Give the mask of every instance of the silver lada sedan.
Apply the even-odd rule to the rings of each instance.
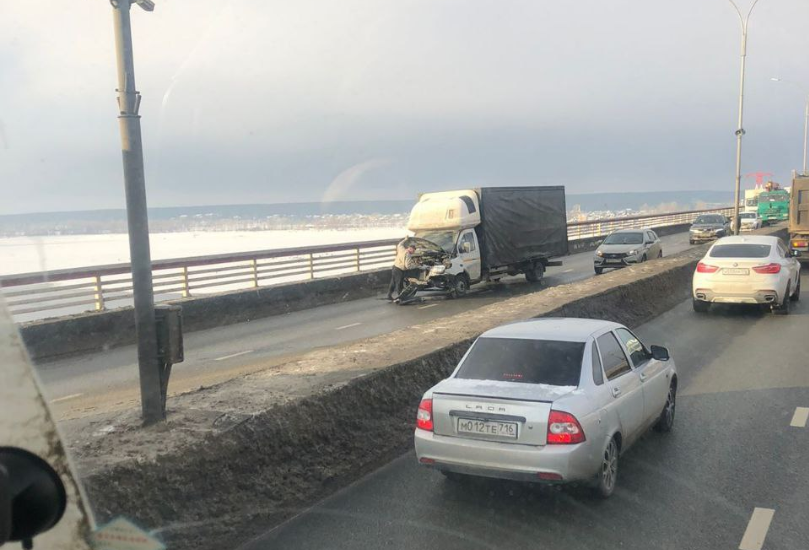
[[[656,346],[646,347],[628,328],[609,321],[568,318],[542,318],[506,325],[484,333],[472,345],[451,376],[425,392],[418,409],[415,448],[419,464],[438,469],[453,480],[470,475],[551,483],[590,482],[599,494],[608,498],[615,489],[620,455],[650,427],[665,433],[673,427],[677,382],[676,367],[666,348]]]

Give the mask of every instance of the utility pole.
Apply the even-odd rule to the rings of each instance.
[[[755,0],[744,17],[734,1],[735,0],[728,0],[736,11],[739,17],[741,29],[741,45],[740,56],[741,60],[740,73],[740,88],[738,104],[738,125],[735,134],[737,138],[736,167],[735,195],[734,208],[734,234],[738,235],[740,231],[739,210],[741,179],[742,139],[745,133],[743,126],[744,92],[746,58],[748,26],[750,16],[755,6],[759,0]]]
[[[807,154],[809,154],[809,94],[806,98],[805,113],[804,131],[803,152],[803,170],[802,175],[806,176],[809,175],[809,172],[807,172]]]
[[[135,87],[133,52],[130,18],[131,0],[111,0],[115,34],[118,81],[118,91],[119,122],[121,138],[133,291],[143,424],[149,425],[165,419],[165,412],[161,395],[160,363],[158,357],[150,251],[140,118],[138,113],[141,98]],[[135,0],[141,8],[151,12],[154,7],[150,0]]]

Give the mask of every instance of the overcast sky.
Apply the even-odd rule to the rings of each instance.
[[[727,0],[302,0],[158,1],[153,14],[132,7],[137,84],[141,94],[148,198],[151,206],[334,200],[407,199],[422,191],[484,185],[565,184],[569,192],[710,189],[733,188],[739,59],[739,23]],[[115,95],[116,82],[111,7],[105,0],[62,2],[30,0],[2,3],[0,13],[0,213],[124,207]],[[801,162],[804,92],[809,92],[809,3],[805,0],[760,0],[751,19],[748,60],[744,172],[771,171],[784,183]],[[801,85],[771,82],[773,75]]]

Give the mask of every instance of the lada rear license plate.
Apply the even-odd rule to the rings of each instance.
[[[459,418],[457,430],[459,434],[469,434],[493,436],[516,439],[518,434],[517,423],[475,419]]]

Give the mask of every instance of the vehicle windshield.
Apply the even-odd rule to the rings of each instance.
[[[613,233],[606,238],[603,242],[603,244],[612,245],[643,244],[644,238],[642,233],[634,233],[621,232],[619,233]]]
[[[473,346],[461,365],[455,378],[514,382],[532,384],[543,384],[557,386],[578,386],[581,372],[584,343],[543,340],[499,338],[479,338]]]
[[[693,224],[724,224],[724,217],[717,215],[706,215],[697,217]]]
[[[749,206],[756,206],[758,203],[758,199],[756,198],[751,198],[746,200],[746,205]]]
[[[429,231],[427,232],[417,232],[414,236],[431,242],[446,251],[451,253],[454,249],[457,241],[458,231]]]
[[[756,217],[757,217],[755,213],[740,213],[739,215],[740,219],[756,219]]]
[[[764,192],[759,195],[759,202],[785,202],[789,200],[789,194],[784,191],[774,191],[772,192]]]
[[[765,258],[769,256],[771,251],[771,245],[759,244],[717,244],[710,251],[709,256],[715,258]]]

